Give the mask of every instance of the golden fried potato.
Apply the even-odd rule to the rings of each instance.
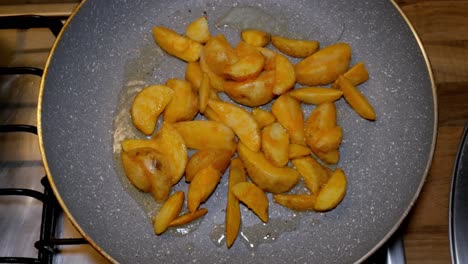
[[[304,58],[309,56],[318,50],[319,46],[319,42],[312,40],[305,40],[291,39],[283,37],[277,36],[272,36],[271,40],[273,45],[274,46],[283,53],[292,57],[300,58]]]
[[[281,193],[286,192],[293,188],[296,185],[300,178],[300,173],[290,167],[277,167],[267,160],[261,152],[254,152],[241,142],[238,145],[238,154],[244,165],[248,173],[249,178],[259,187],[267,192],[276,193]]]
[[[185,170],[185,181],[190,182],[197,173],[202,169],[206,167],[211,165],[214,169],[218,170],[223,175],[225,171],[230,162],[230,160],[233,154],[232,150],[220,149],[201,149],[190,157]]]
[[[208,210],[209,209],[204,208],[200,208],[194,212],[189,212],[176,218],[170,222],[169,227],[179,226],[187,224],[207,214]]]
[[[290,209],[298,211],[303,211],[314,210],[315,201],[316,197],[315,195],[295,194],[277,194],[273,196],[275,202]]]
[[[336,126],[332,128],[323,129],[315,131],[310,137],[306,137],[306,142],[315,154],[320,152],[325,153],[335,150],[337,150],[342,140],[342,127]]]
[[[293,159],[298,158],[305,156],[307,156],[311,154],[311,150],[306,146],[292,143],[290,144],[289,145],[289,149],[288,153],[289,159]]]
[[[164,27],[160,26],[154,27],[152,32],[156,43],[165,51],[169,54],[174,56],[182,60],[189,62],[193,62],[197,61],[200,57],[203,45],[186,37],[181,36],[174,31]]]
[[[167,86],[174,90],[174,94],[172,99],[166,107],[163,117],[165,122],[173,123],[180,121],[192,120],[198,112],[198,98],[192,89],[191,84],[184,80],[174,79],[169,79],[166,83]]]
[[[201,56],[208,66],[211,71],[220,76],[223,76],[223,72],[226,67],[233,64],[237,62],[239,58],[233,48],[226,39],[224,35],[220,34],[211,38],[205,45],[202,52]]]
[[[257,47],[257,50],[260,51],[265,58],[265,62],[264,67],[265,70],[275,70],[276,66],[275,58],[279,54],[269,49],[262,47]]]
[[[220,92],[224,91],[224,83],[225,81],[223,77],[213,72],[207,64],[203,56],[202,56],[199,61],[200,67],[204,73],[206,73],[208,76],[209,77],[211,86],[217,91]]]
[[[211,166],[209,166],[204,168],[197,172],[193,179],[190,183],[188,191],[187,206],[190,212],[194,212],[198,209],[199,205],[205,201],[211,194],[215,189],[219,182],[221,178],[222,174]]]
[[[364,63],[363,62],[359,62],[356,64],[343,74],[344,77],[350,81],[352,85],[356,86],[368,80],[369,79],[369,75]],[[339,88],[336,84],[336,80],[334,84],[333,84],[332,88],[339,89]]]
[[[159,211],[153,219],[153,223],[155,234],[159,235],[166,231],[169,226],[170,222],[174,220],[179,214],[182,208],[184,200],[184,192],[179,191],[170,196],[163,205]]]
[[[293,164],[300,173],[303,179],[304,179],[304,183],[307,188],[311,193],[316,195],[324,184],[328,181],[329,177],[329,170],[318,162],[311,156],[306,157],[298,158],[292,160]]]
[[[202,114],[205,111],[208,103],[208,101],[211,95],[211,87],[210,80],[207,74],[205,73],[203,73],[203,77],[202,82],[200,86],[199,93],[199,110]]]
[[[224,91],[231,99],[240,104],[252,107],[263,105],[269,102],[273,99],[274,95],[272,91],[274,86],[275,78],[275,71],[263,71],[257,78],[244,81],[243,82],[227,81],[224,84]]]
[[[235,197],[231,190],[232,187],[241,182],[246,182],[247,178],[243,164],[239,158],[235,158],[231,161],[229,175],[227,201],[225,218],[226,238],[226,244],[229,249],[234,242],[238,234],[240,228],[241,216],[239,204],[239,200]]]
[[[310,86],[325,85],[333,82],[348,69],[351,56],[351,49],[349,45],[345,43],[336,43],[320,50],[296,64],[295,67],[296,77],[296,81],[301,84]]]
[[[161,162],[165,160],[163,157],[159,157],[157,161],[154,161],[154,164],[160,164],[155,166],[154,172],[148,175],[151,183],[150,191],[153,198],[157,201],[166,201],[169,196],[171,189],[172,183],[172,179],[166,173],[166,171],[170,171],[168,162]],[[163,167],[160,169],[158,169],[157,166]]]
[[[296,76],[295,72],[294,67],[288,59],[284,56],[280,54],[276,54],[274,61],[275,66],[275,84],[273,89],[273,93],[277,95],[281,95],[294,87],[296,80]]]
[[[246,29],[241,31],[241,39],[247,43],[254,46],[261,47],[266,46],[270,41],[270,35],[264,31],[252,29]]]
[[[230,79],[237,81],[243,81],[248,79],[257,77],[263,69],[265,61],[265,59],[261,53],[254,49],[253,49],[256,53],[249,54],[244,56],[239,56],[238,61],[233,64],[225,66],[224,71],[224,76]]]
[[[168,160],[163,154],[152,148],[136,148],[138,149],[133,149],[127,152],[123,151],[121,153],[121,158],[125,173],[127,177],[132,183],[135,186],[139,189],[145,192],[151,192],[152,196],[158,201],[163,201],[168,198],[172,184],[171,179],[166,173],[170,170]]]
[[[276,117],[270,112],[262,109],[260,108],[256,108],[252,109],[252,115],[257,122],[261,130],[264,127],[273,123],[276,121]]]
[[[289,136],[286,130],[282,127],[280,123],[276,122],[263,128],[262,133],[262,149],[264,153],[266,158],[274,165],[278,167],[284,167],[288,163],[289,159]]]
[[[269,203],[265,192],[254,184],[250,182],[242,182],[236,184],[230,189],[236,198],[246,205],[264,222],[267,223],[268,221],[268,209]]]
[[[334,104],[330,102],[326,102],[319,105],[312,111],[305,124],[305,134],[306,138],[311,137],[316,130],[324,129],[328,129],[336,126],[337,121],[336,112],[336,108]]]
[[[158,143],[153,140],[139,139],[126,139],[121,142],[121,144],[122,150],[127,152],[134,149],[143,148],[152,148],[157,150],[159,146],[156,144]]]
[[[196,62],[188,62],[187,65],[185,73],[185,80],[191,83],[192,87],[195,92],[199,92],[198,91],[201,85],[203,76],[203,72],[198,61]]]
[[[236,53],[239,58],[241,57],[245,57],[251,55],[258,54],[260,53],[263,57],[263,53],[260,50],[260,48],[249,44],[244,41],[240,40],[242,41],[239,41],[236,47],[234,48]]]
[[[292,143],[303,145],[306,145],[304,135],[304,119],[302,110],[299,101],[291,97],[287,94],[282,94],[272,105],[271,110],[280,124],[288,131]]]
[[[167,160],[168,164],[170,164],[165,172],[169,176],[171,180],[172,185],[176,184],[180,180],[184,173],[188,158],[187,153],[187,148],[185,144],[184,140],[182,136],[175,128],[172,124],[163,121],[162,128],[155,135],[152,140],[155,141],[156,149],[161,153],[162,153]]]
[[[374,110],[372,106],[363,94],[347,79],[342,76],[337,80],[337,87],[343,91],[343,95],[345,99],[349,104],[355,112],[364,118],[372,121],[376,119],[376,115]]]
[[[121,159],[123,167],[125,174],[132,184],[140,190],[144,192],[149,192],[151,187],[151,183],[149,178],[147,174],[150,173],[149,172],[144,160],[145,157],[138,157],[141,155],[138,155],[140,149],[136,149],[128,152],[122,151],[121,154]]]
[[[257,123],[250,113],[238,106],[230,103],[210,99],[208,103],[211,108],[217,113],[222,122],[234,130],[235,134],[239,137],[240,141],[245,143],[247,147],[253,151],[259,151],[261,146],[261,136],[260,129]],[[212,135],[210,134],[204,134],[207,135]]]
[[[315,203],[315,210],[320,211],[325,211],[330,210],[334,208],[341,202],[344,197],[346,193],[347,187],[347,181],[345,173],[341,169],[337,169],[331,174],[330,178],[326,184],[322,188],[318,194]]]
[[[216,114],[208,105],[203,113],[203,114],[208,120],[215,121],[221,123],[222,123],[221,120],[217,114]]]
[[[340,155],[338,150],[333,150],[325,153],[321,152],[319,152],[315,153],[320,160],[326,163],[331,164],[337,164],[339,160]]]
[[[290,96],[302,102],[310,104],[314,104],[318,105],[327,102],[332,102],[340,99],[343,93],[341,91],[334,89],[319,87],[307,87],[305,88],[301,88],[290,91]]]
[[[174,92],[171,88],[161,85],[153,85],[145,88],[138,93],[135,98],[132,104],[131,111],[131,115],[134,126],[146,135],[151,135],[154,131],[159,116],[164,110],[171,100],[173,96]]]
[[[235,135],[232,129],[222,123],[216,121],[198,120],[188,121],[175,123],[174,126],[183,138],[185,143],[188,148],[197,149],[225,149],[234,151],[236,147]]]
[[[205,16],[203,16],[199,18],[190,23],[187,27],[185,35],[189,38],[200,43],[206,43],[210,38],[211,37],[209,29],[207,20]]]

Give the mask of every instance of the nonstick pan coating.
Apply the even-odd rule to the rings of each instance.
[[[426,57],[414,33],[392,1],[328,0],[296,1],[220,1],[216,0],[176,1],[98,1],[88,0],[83,3],[65,28],[53,49],[41,87],[39,113],[40,145],[49,179],[64,210],[83,234],[102,254],[114,261],[125,263],[348,263],[360,261],[377,249],[396,229],[415,201],[425,179],[434,150],[437,116],[435,90]],[[232,27],[260,27],[277,34],[320,40],[322,47],[338,41],[350,43],[352,50],[352,64],[361,61],[365,62],[370,74],[370,80],[358,87],[374,105],[378,120],[370,123],[356,115],[343,100],[337,103],[338,122],[345,130],[339,165],[347,173],[349,185],[345,200],[334,210],[327,213],[296,213],[271,203],[269,224],[263,225],[248,209],[242,209],[243,221],[242,234],[230,250],[226,249],[222,238],[227,177],[223,178],[215,193],[204,206],[210,210],[203,220],[186,229],[173,230],[158,237],[154,235],[149,214],[156,206],[154,202],[135,191],[121,174],[115,156],[118,135],[130,135],[135,131],[119,127],[115,120],[129,118],[121,110],[138,90],[149,84],[163,83],[170,77],[184,78],[184,63],[167,55],[155,45],[150,29],[156,25],[164,25],[182,33],[189,22],[202,15],[207,15],[213,33],[225,33],[232,44],[237,42],[239,30]],[[226,21],[226,16],[231,9],[238,13]],[[305,108],[308,115],[313,106]],[[187,190],[181,183],[177,188]]]

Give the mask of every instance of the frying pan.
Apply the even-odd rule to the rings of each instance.
[[[374,252],[398,227],[414,203],[421,189],[431,161],[435,142],[437,117],[435,88],[428,62],[419,40],[396,4],[390,1],[332,0],[286,1],[281,0],[239,1],[202,0],[192,1],[171,0],[99,1],[88,0],[81,3],[54,45],[41,86],[38,110],[40,145],[47,173],[61,206],[87,240],[109,260],[124,263],[264,263],[341,263],[360,262]],[[216,191],[205,205],[210,210],[203,220],[187,227],[175,229],[160,236],[154,236],[150,219],[157,206],[147,195],[137,192],[122,175],[117,158],[119,141],[126,137],[144,137],[128,125],[130,102],[137,91],[150,84],[161,83],[172,77],[183,78],[184,63],[165,54],[155,45],[151,35],[153,25],[164,25],[182,33],[189,21],[206,14],[213,33],[224,33],[232,44],[238,41],[239,28],[255,27],[286,36],[319,40],[322,47],[338,41],[350,43],[352,50],[352,64],[364,60],[370,73],[370,80],[359,87],[374,106],[377,114],[377,121],[369,122],[358,117],[343,100],[337,102],[338,122],[345,130],[339,165],[347,173],[349,185],[345,200],[335,209],[326,213],[294,212],[271,203],[269,224],[262,224],[248,209],[242,209],[242,232],[231,249],[227,250],[222,237],[227,184],[227,176],[223,178]],[[175,189],[187,190],[184,183],[180,183]],[[314,106],[305,106],[306,116]]]

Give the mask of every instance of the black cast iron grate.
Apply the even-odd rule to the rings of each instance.
[[[56,228],[59,215],[61,209],[51,189],[50,185],[46,176],[41,179],[41,183],[44,187],[44,191],[40,192],[35,190],[18,188],[0,188],[0,196],[22,196],[35,198],[43,203],[39,239],[34,245],[38,252],[37,258],[23,257],[0,257],[0,263],[31,263],[50,264],[59,247],[57,246],[84,244],[88,242],[82,238],[56,238]],[[62,17],[50,17],[32,16],[18,16],[0,17],[0,29],[18,29],[41,28],[49,28],[54,35],[58,35],[63,25],[61,21]],[[27,67],[0,67],[0,75],[32,74],[41,77],[43,73],[42,69]],[[28,133],[37,134],[37,127],[29,125],[17,124],[12,124],[8,125],[0,125],[0,133],[17,133],[21,132]],[[30,219],[34,221],[37,219]]]

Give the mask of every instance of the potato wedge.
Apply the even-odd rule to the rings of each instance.
[[[187,65],[185,73],[185,80],[191,83],[194,92],[198,92],[202,82],[203,76],[203,72],[198,61],[196,62],[188,62]]]
[[[358,62],[358,63],[351,67],[348,71],[343,74],[344,77],[350,81],[352,85],[356,86],[368,80],[369,79],[369,75],[364,63],[362,62]],[[332,87],[333,88],[339,89],[339,88],[336,84],[336,80]]]
[[[300,173],[290,167],[284,167],[280,168],[275,166],[265,158],[265,156],[260,152],[254,152],[241,142],[238,145],[238,154],[244,165],[248,173],[249,178],[259,187],[267,192],[276,193],[281,193],[286,192],[293,188],[296,185],[300,178]]]
[[[197,173],[202,169],[211,165],[214,169],[218,170],[223,175],[225,171],[230,162],[230,160],[233,154],[232,150],[220,149],[201,149],[190,157],[185,170],[185,181],[190,182]]]
[[[270,35],[267,33],[263,31],[254,29],[246,29],[241,31],[241,39],[247,43],[254,46],[261,47],[266,46],[270,41]]]
[[[187,206],[190,212],[194,212],[198,209],[199,205],[205,201],[211,194],[216,188],[221,178],[222,174],[211,166],[209,166],[199,170],[190,183],[188,191]]]
[[[322,129],[327,129],[335,127],[337,122],[336,112],[336,108],[334,104],[330,102],[326,102],[319,105],[312,111],[307,120],[305,124],[305,134],[306,138],[312,136],[315,131]]]
[[[264,71],[256,78],[241,82],[228,81],[224,83],[224,91],[231,99],[240,104],[252,107],[263,105],[271,101],[274,97],[273,90],[275,79],[275,71]]]
[[[278,167],[284,167],[288,163],[289,159],[289,136],[286,130],[282,127],[280,123],[276,122],[263,128],[262,133],[262,149],[264,153],[266,158],[274,165]]]
[[[217,114],[216,114],[208,105],[203,113],[203,114],[206,118],[207,119],[211,121],[215,121],[221,123],[222,123],[221,120]]]
[[[174,92],[171,88],[163,85],[154,85],[146,87],[142,90],[136,95],[131,108],[131,116],[134,126],[146,135],[151,135],[154,131],[159,116],[164,110],[171,100],[173,96]]]
[[[205,45],[202,52],[201,56],[206,63],[210,69],[212,71],[219,76],[223,76],[223,72],[226,67],[233,64],[237,62],[239,58],[233,48],[226,39],[224,35],[220,34],[211,38]]]
[[[211,95],[211,87],[210,80],[207,74],[205,73],[203,73],[202,83],[201,83],[199,91],[199,110],[202,114],[205,111],[208,103],[208,101]]]
[[[200,57],[203,45],[186,37],[181,36],[174,31],[164,27],[160,26],[155,26],[152,31],[155,42],[165,51],[169,54],[174,56],[182,60],[189,62],[193,62],[197,61]]]
[[[167,174],[170,169],[171,164],[169,164],[168,159],[161,153],[155,149],[151,148],[136,148],[138,149],[133,149],[127,152],[123,151],[121,153],[122,162],[126,176],[132,183],[135,186],[139,189],[145,192],[150,192],[156,201],[163,201],[168,198],[172,184],[171,179]]]
[[[337,87],[343,91],[343,95],[345,99],[356,113],[362,117],[369,120],[373,121],[377,118],[374,110],[372,106],[363,94],[348,80],[342,76],[337,80]]]
[[[169,79],[166,83],[167,86],[174,90],[174,94],[172,99],[166,107],[163,117],[165,122],[174,123],[174,122],[192,120],[198,112],[198,98],[192,89],[191,84],[184,80],[174,79]]]
[[[163,201],[167,200],[171,191],[171,186],[173,185],[173,181],[170,177],[166,172],[170,170],[170,164],[166,161],[166,165],[158,165],[163,168],[159,168],[156,165],[153,173],[149,174],[149,178],[151,183],[150,191],[153,198],[157,201]],[[160,157],[159,160],[154,162],[154,164],[160,164],[164,161],[164,157]]]
[[[185,225],[207,214],[208,210],[209,209],[204,208],[200,208],[194,212],[189,212],[183,215],[179,216],[170,222],[169,227],[171,227]]]
[[[301,88],[290,91],[290,96],[302,102],[310,104],[314,104],[318,105],[327,102],[333,102],[341,98],[343,94],[341,91],[334,89],[319,87],[307,87],[305,88]]]
[[[280,54],[276,54],[274,61],[275,65],[275,83],[273,89],[273,93],[277,95],[283,94],[293,88],[295,84],[296,80],[296,76],[295,72],[294,67],[288,59],[284,56]]]
[[[257,123],[250,113],[240,107],[230,103],[210,99],[208,103],[211,108],[217,113],[222,122],[231,128],[239,138],[241,142],[244,142],[248,148],[249,148],[253,151],[259,151],[261,146],[261,136],[260,129]],[[204,135],[210,135],[209,133]]]
[[[306,157],[298,158],[292,160],[293,164],[300,173],[303,179],[304,179],[304,183],[307,188],[311,193],[316,195],[322,187],[329,179],[329,170],[318,162],[311,156]]]
[[[311,55],[317,51],[319,47],[319,42],[312,40],[305,40],[291,39],[283,37],[277,36],[272,36],[271,39],[272,43],[278,50],[287,55],[293,57],[299,58],[303,58],[307,57]]]
[[[171,123],[163,122],[162,128],[155,135],[152,140],[155,141],[156,149],[164,155],[170,165],[167,167],[167,171],[163,171],[170,177],[172,185],[176,184],[181,178],[183,176],[188,159],[187,152],[187,148],[183,138],[179,132],[175,128]]]
[[[340,157],[339,152],[338,150],[333,150],[325,153],[321,152],[319,152],[315,153],[320,160],[326,163],[331,164],[337,164],[338,162]]]
[[[175,123],[174,126],[183,138],[185,143],[188,148],[197,149],[205,149],[209,148],[216,149],[225,149],[234,151],[236,147],[235,135],[232,129],[222,123],[214,121],[198,120],[188,121]]]
[[[251,55],[258,54],[260,53],[263,57],[263,53],[260,50],[260,48],[249,44],[244,41],[240,40],[235,48],[235,51],[238,57],[245,57]]]
[[[128,152],[122,151],[121,154],[121,159],[123,167],[125,174],[130,181],[135,187],[144,192],[149,192],[151,187],[151,183],[149,177],[147,176],[148,170],[145,165],[143,159],[139,158],[136,151],[134,150]]]
[[[336,126],[332,128],[318,130],[309,137],[306,137],[306,142],[315,154],[320,152],[325,153],[335,150],[337,150],[342,140],[342,127]]]
[[[311,153],[311,149],[306,146],[301,145],[292,143],[290,145],[289,143],[289,148],[288,153],[289,159],[294,159],[310,155]]]
[[[153,225],[155,233],[159,235],[166,231],[169,226],[170,222],[176,218],[180,212],[182,208],[184,200],[184,192],[178,191],[169,197],[158,212],[153,219]]]
[[[211,37],[209,29],[207,20],[205,16],[202,16],[190,23],[187,27],[185,35],[189,38],[197,42],[202,43],[206,43],[210,38]]]
[[[290,209],[298,211],[303,211],[314,210],[316,196],[314,195],[296,194],[277,194],[273,196],[275,202]]]
[[[265,58],[265,62],[264,67],[265,70],[275,70],[276,66],[275,58],[279,54],[267,48],[261,47],[257,47],[257,50],[260,51]]]
[[[320,50],[296,64],[295,67],[296,77],[296,81],[301,84],[311,86],[325,85],[333,82],[348,69],[351,56],[351,49],[349,45],[345,43],[336,43]]]
[[[207,64],[203,56],[202,56],[199,61],[200,67],[204,73],[206,73],[209,77],[211,86],[217,91],[220,92],[224,91],[224,83],[225,81],[223,77],[213,72]]]
[[[336,169],[332,174],[327,182],[322,188],[318,194],[315,203],[315,211],[327,211],[332,209],[336,207],[343,199],[346,193],[347,187],[347,181],[345,173],[340,169]]]
[[[239,201],[234,195],[231,191],[232,187],[241,182],[246,182],[247,178],[243,164],[239,158],[234,158],[231,162],[230,167],[228,185],[228,192],[225,218],[226,238],[226,244],[229,249],[234,242],[238,234],[240,227],[241,220],[241,216],[239,204]]]
[[[276,121],[276,117],[270,112],[262,109],[260,108],[256,108],[252,109],[252,115],[257,122],[261,130],[264,127],[273,123]]]
[[[254,184],[250,182],[242,182],[236,184],[230,189],[236,198],[243,203],[255,213],[263,222],[268,223],[268,207],[269,203],[265,192]]]
[[[303,145],[306,145],[304,135],[304,119],[302,110],[299,101],[291,97],[287,94],[282,94],[272,105],[271,110],[280,124],[288,131],[292,143]]]
[[[121,142],[121,144],[122,150],[127,152],[134,149],[143,148],[152,148],[157,150],[159,148],[158,144],[154,140],[138,139],[126,139]]]
[[[263,69],[265,61],[264,57],[259,51],[252,47],[250,51],[246,50],[241,51],[242,56],[236,51],[238,57],[238,61],[232,64],[225,66],[224,71],[224,76],[230,79],[237,81],[243,81],[248,79],[257,77]],[[242,49],[247,49],[246,47]]]

